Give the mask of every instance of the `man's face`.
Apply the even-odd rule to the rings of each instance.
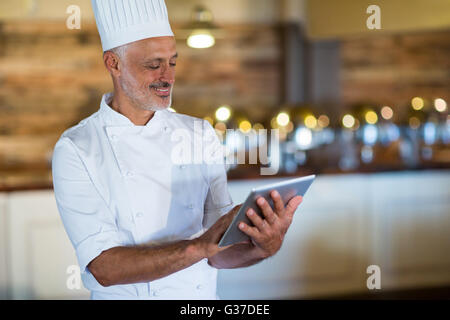
[[[165,109],[171,106],[173,85],[175,81],[175,68],[177,56],[175,39],[172,37],[160,37],[146,39],[129,44],[124,55],[121,59],[122,63],[121,73],[118,79],[120,85],[125,94],[135,106],[142,109],[155,111]]]

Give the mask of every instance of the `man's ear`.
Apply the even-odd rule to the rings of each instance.
[[[119,76],[120,74],[120,60],[118,56],[114,53],[111,51],[108,51],[104,52],[103,57],[104,64],[108,71],[114,76]]]

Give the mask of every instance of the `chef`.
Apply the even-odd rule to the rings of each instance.
[[[275,203],[272,208],[262,197],[258,202],[265,216],[261,218],[250,210],[247,214],[254,225],[241,224],[240,229],[251,237],[250,241],[222,248],[217,244],[240,206],[234,206],[227,188],[227,180],[220,143],[212,127],[207,121],[169,111],[174,84],[176,63],[178,55],[164,0],[93,0],[92,3],[103,49],[103,62],[112,79],[113,92],[102,96],[99,110],[62,134],[54,149],[52,168],[56,202],[66,231],[75,249],[85,287],[90,290],[92,299],[215,299],[217,269],[249,266],[275,254],[279,249],[301,197],[295,197],[285,206],[277,192],[271,193]],[[191,139],[185,139],[186,150],[192,150],[192,144],[200,143],[209,161],[178,161],[174,150],[179,141],[173,138],[181,131],[191,133]]]

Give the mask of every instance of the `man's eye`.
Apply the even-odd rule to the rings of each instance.
[[[154,70],[156,70],[160,67],[158,66],[148,66],[147,68]]]
[[[176,65],[176,63],[170,63],[170,66],[175,67]]]

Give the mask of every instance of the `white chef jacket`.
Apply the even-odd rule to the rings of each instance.
[[[111,98],[111,94],[105,94],[102,99],[99,110],[62,134],[54,149],[52,164],[53,179],[56,201],[64,226],[75,249],[84,285],[91,292],[91,299],[215,299],[217,270],[209,265],[205,259],[187,268],[163,278],[151,282],[105,287],[101,286],[87,268],[88,264],[103,251],[116,246],[131,246],[141,244],[158,244],[198,237],[222,215],[232,209],[233,203],[227,188],[227,180],[220,141],[208,121],[164,110],[155,112],[151,120],[144,126],[136,126],[126,117],[110,108],[107,103]],[[210,161],[196,161],[194,156],[177,158],[172,156],[187,146],[179,141],[187,132],[191,138],[189,145],[194,150],[202,149],[205,155],[204,160],[210,155]]]

